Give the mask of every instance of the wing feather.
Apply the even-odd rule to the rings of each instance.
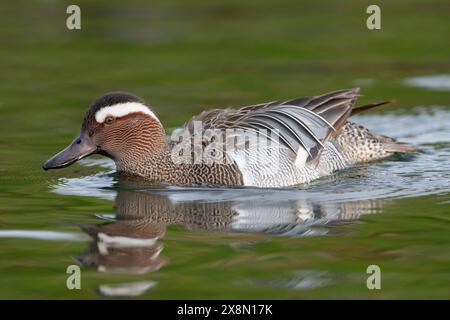
[[[301,147],[308,152],[308,160],[314,160],[320,153],[326,141],[335,137],[352,112],[356,100],[359,95],[359,89],[340,90],[328,93],[319,96],[299,98],[282,102],[274,101],[267,103],[248,106],[238,109],[217,109],[206,111],[188,121],[184,126],[193,133],[193,122],[201,121],[204,129],[225,129],[236,128],[254,130],[264,129],[277,134],[282,145],[292,151],[294,158]]]

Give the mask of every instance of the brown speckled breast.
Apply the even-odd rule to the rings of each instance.
[[[146,161],[138,164],[136,167],[127,167],[127,173],[139,175],[149,181],[154,181],[160,183],[166,183],[174,185],[192,186],[193,185],[212,185],[235,186],[239,186],[243,185],[243,179],[240,171],[236,164],[175,164],[172,160],[168,149],[163,153],[155,155]]]

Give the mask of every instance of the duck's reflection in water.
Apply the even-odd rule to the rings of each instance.
[[[90,243],[88,250],[83,254],[77,257],[80,262],[85,266],[96,267],[98,271],[105,272],[112,272],[136,274],[142,274],[155,271],[164,265],[166,261],[159,256],[163,248],[163,244],[156,241],[165,234],[165,225],[161,224],[146,224],[144,220],[121,220],[116,222],[94,225],[80,225],[81,229],[91,237],[94,241]]]
[[[366,200],[346,202],[329,202],[321,203],[303,199],[298,201],[298,193],[287,193],[272,191],[229,191],[218,189],[205,191],[201,190],[154,189],[143,191],[119,191],[116,197],[115,216],[105,223],[80,225],[81,230],[93,239],[85,253],[79,255],[78,259],[83,265],[93,267],[102,272],[117,272],[135,274],[143,274],[156,271],[167,263],[167,259],[161,256],[164,244],[159,239],[164,237],[167,225],[180,225],[189,230],[199,230],[235,232],[264,233],[277,236],[301,236],[322,235],[334,231],[329,227],[338,223],[356,221],[362,214],[377,213],[382,204],[380,200],[376,201]],[[98,289],[102,294],[110,296],[137,296],[157,284],[147,281],[116,286],[102,286]]]

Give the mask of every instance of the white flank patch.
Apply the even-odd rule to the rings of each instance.
[[[138,113],[138,112],[146,114],[150,116],[159,122],[159,120],[153,112],[146,106],[140,103],[136,102],[127,102],[105,107],[96,112],[95,118],[98,123],[103,123],[108,116],[112,116],[116,118],[125,116],[132,113]]]
[[[302,167],[305,166],[306,162],[307,159],[309,155],[307,151],[304,148],[300,147],[299,147],[295,161],[295,165],[298,167]]]

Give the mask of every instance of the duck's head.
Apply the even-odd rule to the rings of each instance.
[[[102,154],[114,160],[119,170],[124,166],[131,166],[140,162],[149,156],[162,150],[165,145],[165,132],[159,120],[144,101],[138,97],[131,94],[118,92],[106,94],[95,100],[87,110],[79,133],[70,145],[46,161],[43,166],[44,170],[68,167],[75,162],[92,154]]]

